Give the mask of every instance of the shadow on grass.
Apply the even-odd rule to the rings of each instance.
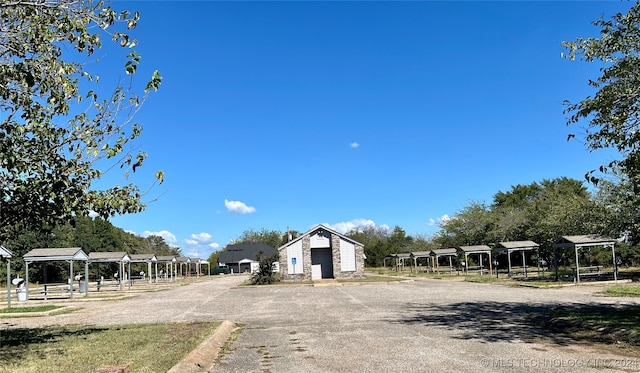
[[[526,341],[542,339],[561,345],[569,345],[577,342],[594,343],[612,343],[622,340],[632,345],[639,346],[638,333],[640,326],[640,306],[572,304],[556,305],[530,305],[518,303],[472,302],[463,302],[443,305],[408,303],[405,307],[405,317],[387,320],[393,323],[421,325],[431,328],[442,328],[453,332],[452,338],[463,339],[472,339],[487,342],[499,342]]]
[[[36,346],[54,343],[66,337],[77,337],[81,338],[94,333],[101,333],[107,331],[109,328],[91,327],[92,328],[83,327],[78,329],[64,328],[53,328],[49,329],[41,328],[31,328],[7,329],[0,331],[0,363],[21,360],[26,354],[30,354]]]

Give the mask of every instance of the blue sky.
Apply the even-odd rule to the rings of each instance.
[[[568,134],[581,129],[566,127],[562,101],[579,99],[590,93],[586,79],[598,77],[598,65],[563,60],[561,42],[597,33],[590,21],[628,9],[630,3],[613,1],[601,2],[317,2],[115,1],[115,8],[140,10],[141,20],[133,35],[140,41],[136,49],[143,57],[137,79],[142,80],[157,68],[163,76],[162,88],[148,100],[136,119],[145,128],[138,144],[150,154],[147,162],[130,180],[148,188],[156,169],[165,171],[165,183],[155,187],[144,198],[154,200],[143,213],[112,218],[112,224],[141,235],[158,234],[190,256],[206,257],[248,229],[305,230],[320,222],[344,232],[355,225],[400,226],[410,235],[432,235],[443,217],[453,215],[471,201],[490,201],[496,192],[509,190],[511,186],[564,176],[582,180],[586,172],[615,157],[614,152],[589,153],[580,141],[566,141]],[[123,64],[106,50],[98,68],[115,71]]]

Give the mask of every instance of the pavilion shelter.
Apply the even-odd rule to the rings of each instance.
[[[590,235],[585,235],[563,236],[553,244],[554,252],[554,259],[556,271],[556,280],[558,280],[558,249],[569,248],[573,248],[575,253],[575,260],[574,277],[576,282],[580,283],[582,277],[596,275],[600,275],[601,266],[592,266],[589,262],[587,266],[580,266],[579,251],[585,249],[589,250],[594,247],[605,248],[610,248],[612,255],[613,272],[614,280],[617,281],[617,264],[615,254],[615,240],[601,235],[592,234]]]
[[[177,260],[175,256],[157,256],[157,264],[164,264],[165,266],[164,270],[161,270],[163,274],[159,275],[160,278],[164,277],[166,279],[170,281],[175,281],[175,272],[174,268]]]
[[[387,259],[394,260],[394,269],[398,271],[402,271],[405,265],[405,261],[412,258],[410,253],[393,253],[395,254],[390,254],[384,258],[383,259],[383,263],[386,268],[386,261]]]
[[[190,257],[177,257],[176,259],[178,267],[178,272],[180,276],[185,277],[189,277],[190,275],[190,269],[192,261]]]
[[[207,260],[199,258],[197,258],[195,259],[196,265],[196,271],[198,276],[199,276],[203,275],[202,266],[206,265],[207,266],[208,266],[207,274],[210,274],[210,264]]]
[[[150,285],[153,281],[152,271],[155,267],[155,283],[157,283],[158,266],[157,257],[153,254],[131,254],[131,259],[130,263],[146,263],[147,265],[148,282]],[[131,275],[129,269],[129,278],[131,281]]]
[[[35,263],[45,263],[44,280],[44,294],[46,300],[48,283],[47,282],[46,263],[54,261],[64,261],[69,263],[69,271],[68,286],[69,298],[72,299],[74,294],[73,283],[74,278],[73,271],[73,262],[84,261],[85,265],[84,284],[84,289],[85,296],[88,292],[88,255],[80,248],[41,248],[34,249],[25,254],[23,258],[25,265],[25,273],[26,299],[29,300],[29,265]]]
[[[125,263],[130,264],[131,258],[128,253],[124,252],[92,252],[88,254],[89,260],[89,264],[96,264],[96,267],[100,264],[109,263],[117,263],[118,267],[117,277],[117,284],[121,291],[123,288],[123,281],[121,281],[124,277],[125,267]],[[96,273],[96,281],[98,284],[98,291],[104,284],[104,280],[103,276],[100,276],[100,272],[97,268]]]
[[[427,259],[427,264],[426,269],[427,267],[427,273],[430,266],[430,264],[429,266],[431,260],[430,251],[416,251],[410,253],[410,257],[412,260],[412,264],[415,268],[417,273],[418,263],[418,259],[425,258]]]
[[[453,259],[458,257],[458,252],[456,248],[443,248],[439,249],[434,249],[430,251],[430,255],[432,258],[432,267],[434,271],[440,272],[440,267],[439,262],[441,257],[449,258],[448,259],[449,266],[448,267],[449,273],[453,273],[454,269],[453,264]]]
[[[11,251],[4,247],[5,246],[0,245],[0,256],[7,264],[7,308],[11,308],[11,259],[13,255]]]
[[[496,254],[501,253],[507,253],[508,273],[509,278],[513,276],[521,270],[525,278],[528,277],[528,266],[526,262],[526,257],[525,253],[535,251],[538,257],[537,264],[538,277],[540,274],[539,245],[532,241],[510,241],[508,242],[499,242],[494,251]],[[516,266],[512,266],[511,255],[513,253],[521,253],[522,267]],[[497,265],[496,270],[497,272]]]
[[[482,276],[484,267],[483,259],[486,254],[488,257],[489,269],[489,273],[493,272],[492,271],[492,267],[491,254],[492,251],[490,247],[486,245],[475,245],[471,246],[460,246],[456,248],[458,253],[465,256],[464,267],[465,273],[468,274],[470,270],[478,270]],[[470,255],[478,256],[478,262],[477,266],[471,267],[468,259]]]

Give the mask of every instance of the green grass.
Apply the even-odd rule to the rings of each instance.
[[[601,294],[609,296],[622,297],[640,297],[640,286],[634,285],[618,285],[609,287],[600,293]]]
[[[369,275],[362,278],[344,279],[338,279],[337,282],[342,283],[368,283],[389,282],[396,282],[405,280],[402,278],[388,276],[376,275]]]
[[[589,308],[583,309],[564,311],[558,311],[552,312],[552,316],[560,319],[556,326],[557,329],[561,329],[565,332],[574,337],[607,343],[622,343],[636,347],[640,346],[640,313],[638,309],[598,309]]]
[[[8,308],[0,309],[0,314],[23,313],[29,313],[46,312],[61,308],[61,306],[49,305],[44,305],[40,306],[24,307],[20,307]]]
[[[91,372],[103,366],[126,364],[130,366],[131,372],[166,372],[183,358],[216,329],[219,323],[175,323],[141,324],[101,327],[93,326],[23,329],[6,329],[0,335],[0,351],[1,371],[20,373],[33,372]]]

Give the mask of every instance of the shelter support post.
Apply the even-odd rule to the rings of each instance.
[[[11,273],[10,268],[11,268],[10,264],[10,260],[11,259],[7,258],[7,308],[11,308]]]
[[[74,278],[73,271],[73,260],[70,260],[69,263],[70,263],[69,272],[69,278],[68,282],[69,286],[69,295],[70,299],[73,299],[73,292],[74,294],[73,283]]]
[[[29,271],[29,262],[25,262],[25,281],[26,297],[27,301],[29,298],[29,275],[28,277]]]

